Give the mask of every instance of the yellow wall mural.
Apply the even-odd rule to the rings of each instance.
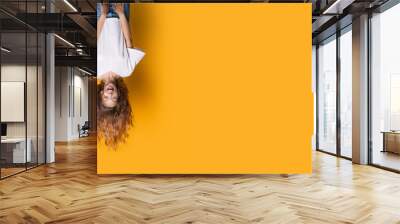
[[[102,137],[98,142],[98,174],[175,174],[198,173],[210,174],[275,173],[311,173],[311,140],[313,129],[313,106],[311,64],[311,4],[219,3],[162,3],[131,4],[130,24],[133,46],[145,52],[145,56],[137,65],[132,75],[123,79],[129,91],[129,100],[132,110],[133,126],[128,128],[126,140],[113,148],[106,146]]]

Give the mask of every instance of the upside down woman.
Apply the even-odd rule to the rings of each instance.
[[[97,70],[99,82],[97,89],[97,129],[99,139],[104,139],[106,145],[111,148],[116,149],[119,143],[124,142],[128,136],[128,130],[133,126],[132,109],[129,100],[128,93],[128,89],[123,79],[131,75],[137,65],[144,56],[144,52],[132,47],[131,35],[127,18],[124,13],[124,3],[113,3],[113,9],[118,17],[107,17],[110,10],[110,5],[106,3],[102,3],[101,14],[98,20],[97,30],[98,41]]]

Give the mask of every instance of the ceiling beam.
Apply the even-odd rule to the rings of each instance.
[[[332,3],[333,4],[328,5],[326,9],[323,12],[323,14],[342,14],[344,10],[345,9],[352,4],[356,0],[337,0]]]
[[[95,38],[96,38],[97,33],[96,28],[91,25],[87,20],[87,19],[82,16],[83,15],[77,14],[67,14],[67,16],[83,29],[90,37]]]
[[[97,63],[97,61],[95,57],[87,56],[55,56],[55,65],[58,66],[72,66],[87,67],[94,71],[96,71]]]
[[[322,27],[329,21],[336,16],[320,16],[312,25],[312,32],[314,33],[318,31]]]

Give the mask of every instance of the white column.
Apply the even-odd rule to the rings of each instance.
[[[46,163],[51,163],[55,162],[55,146],[54,142],[55,130],[55,43],[54,34],[50,33],[46,35]],[[46,12],[54,12],[54,6],[51,1],[47,1],[46,8]]]
[[[352,37],[353,55],[352,61],[353,65],[352,93],[353,97],[352,102],[352,159],[354,163],[361,164],[368,164],[368,15],[365,14],[353,19],[352,30],[353,32]]]
[[[46,120],[47,124],[46,129],[46,141],[47,145],[46,152],[46,163],[50,163],[55,162],[55,147],[54,143],[55,129],[55,49],[54,34],[47,34],[46,39],[47,50],[46,55],[47,68],[46,75],[46,89],[47,101],[46,116],[47,114]]]

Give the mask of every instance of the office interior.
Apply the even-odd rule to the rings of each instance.
[[[239,215],[235,214],[224,220],[228,211],[213,205],[226,206],[224,198],[234,195],[248,195],[255,192],[260,193],[279,185],[281,195],[270,198],[265,202],[283,210],[270,209],[271,213],[262,212],[262,217],[250,221],[280,219],[287,210],[286,221],[295,220],[295,216],[307,223],[398,223],[400,205],[395,198],[399,195],[400,151],[400,49],[400,0],[260,0],[251,1],[233,0],[229,2],[312,3],[312,25],[312,89],[314,98],[313,175],[251,176],[228,176],[228,186],[218,180],[223,176],[166,176],[137,177],[133,176],[104,177],[96,175],[96,110],[96,35],[96,13],[95,0],[1,0],[0,5],[1,129],[2,137],[0,149],[0,192],[16,183],[39,184],[28,179],[33,175],[40,176],[47,183],[55,183],[53,190],[61,195],[66,194],[77,202],[87,202],[82,210],[64,209],[68,219],[82,213],[81,218],[87,217],[85,211],[96,213],[95,207],[105,208],[112,203],[114,207],[106,211],[98,209],[101,218],[112,217],[124,217],[132,222],[149,223],[162,220],[161,214],[178,210],[184,212],[196,203],[180,204],[176,201],[163,201],[159,197],[173,191],[171,198],[183,198],[193,190],[191,186],[200,186],[194,190],[204,189],[197,199],[212,202],[207,211],[197,211],[206,223],[240,223]],[[177,214],[166,218],[171,223],[191,222],[193,218],[187,219]],[[240,189],[250,189],[247,193],[240,192],[230,193],[240,188],[230,188],[234,184],[249,184]],[[130,192],[134,199],[121,200],[118,190]],[[11,194],[21,193],[20,197],[31,197],[34,191],[41,192],[35,188],[25,196],[20,188]],[[173,2],[166,0],[140,0],[134,2]],[[127,215],[132,210],[141,215],[143,219]],[[53,201],[62,201],[56,193],[48,197]],[[259,203],[252,208],[250,201],[248,205],[253,212],[262,207]],[[62,182],[61,186],[69,191],[61,191],[54,180]],[[2,211],[13,213],[0,205],[0,220]],[[160,202],[162,209],[158,210],[153,201]],[[213,191],[215,186],[223,188],[221,192]],[[11,198],[3,198],[6,203],[10,203]],[[25,207],[33,202],[29,201],[20,207]],[[57,220],[55,216],[47,220]],[[144,206],[149,200],[151,205]],[[31,212],[29,217],[36,217]],[[112,194],[119,196],[113,199]]]
[[[44,164],[55,162],[55,143],[72,141],[86,136],[95,130],[96,120],[95,102],[96,88],[96,30],[95,3],[90,1],[83,1],[73,5],[63,1],[11,0],[0,1],[0,36],[1,54],[0,58],[1,76],[1,116],[0,179],[5,178]],[[78,13],[78,8],[86,13]]]
[[[54,160],[54,143],[79,139],[82,126],[95,133],[96,123],[95,115],[96,63],[96,32],[95,1],[65,1],[7,0],[1,2],[1,96],[1,129],[2,133],[1,156],[1,173],[2,178]],[[395,28],[400,16],[400,5],[395,1],[313,1],[313,71],[315,106],[315,133],[313,137],[314,149],[363,164],[368,164],[400,172],[400,75],[400,69],[397,60],[400,48],[397,42],[400,32]],[[356,103],[352,101],[356,96],[353,90],[356,69],[362,70],[364,81],[357,87],[365,90]],[[353,127],[352,123],[355,117],[365,116],[362,127]],[[363,114],[354,113],[352,109],[355,104],[360,104],[363,99]],[[365,136],[358,136],[356,147],[351,146],[356,141],[352,137],[354,131],[363,132]],[[354,35],[353,21],[357,21],[357,36]],[[362,52],[364,58],[360,59],[354,57]],[[359,68],[354,68],[353,63],[359,63]],[[328,12],[321,13],[323,8],[328,8]],[[358,145],[365,145],[361,150]],[[355,153],[359,158],[352,158]],[[286,1],[269,1],[273,3]]]
[[[338,20],[334,25],[336,29],[329,28],[317,34],[313,33],[313,67],[315,84],[314,88],[316,105],[315,128],[315,148],[319,151],[324,152],[362,164],[366,164],[398,172],[400,171],[399,106],[399,78],[400,68],[397,62],[399,55],[400,46],[397,40],[400,36],[400,32],[396,27],[400,19],[400,5],[394,1],[380,1],[363,3],[356,1],[345,9],[343,15],[332,20]],[[365,12],[358,12],[360,5],[366,7]],[[323,18],[319,18],[313,24],[313,29],[317,28],[316,23]],[[353,127],[355,121],[357,125]]]

